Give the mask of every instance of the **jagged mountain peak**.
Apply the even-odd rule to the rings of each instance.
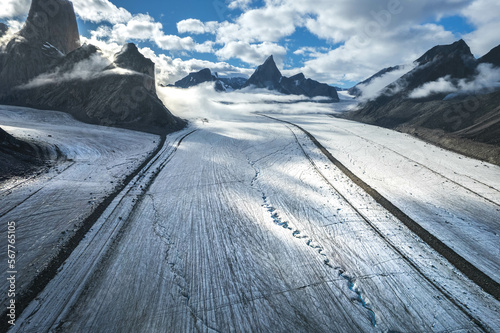
[[[478,60],[478,63],[488,63],[492,64],[497,67],[500,67],[500,45],[497,46],[491,50],[485,55]]]
[[[3,37],[6,33],[8,29],[8,26],[3,23],[0,22],[0,37]]]
[[[263,64],[259,66],[253,74],[245,84],[245,87],[252,85],[258,88],[264,88],[276,90],[279,86],[279,82],[282,77],[281,73],[277,67],[273,57],[271,54],[266,60]]]
[[[115,56],[114,64],[121,68],[127,69],[141,73],[146,74],[154,78],[155,72],[155,65],[153,61],[146,57],[142,54],[134,43],[128,43],[123,46],[120,52],[118,52]]]
[[[301,81],[302,81],[306,79],[304,74],[303,73],[299,73],[289,78],[292,80]]]
[[[50,2],[43,0],[33,0],[30,9],[25,25],[19,34],[31,42],[49,43],[65,54],[66,54],[80,47],[80,40],[76,17],[72,2],[65,0],[53,0]]]
[[[475,59],[472,54],[470,48],[463,39],[461,39],[449,45],[438,45],[432,48],[419,58],[415,61],[420,65],[423,65],[427,63],[435,60],[439,57],[445,57],[450,58],[458,56],[471,59]]]

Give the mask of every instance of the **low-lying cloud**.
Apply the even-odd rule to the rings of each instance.
[[[52,72],[39,75],[26,84],[18,87],[18,89],[30,89],[52,84],[59,84],[77,80],[86,81],[95,79],[103,76],[116,74],[121,75],[133,75],[131,74],[144,75],[142,74],[131,70],[120,68],[115,68],[105,69],[113,63],[110,60],[99,53],[91,55],[88,59],[85,59],[77,63],[68,71],[64,71],[59,68]]]
[[[376,98],[381,95],[384,89],[389,85],[407,73],[414,68],[415,68],[415,64],[409,65],[399,66],[399,68],[393,71],[387,73],[381,76],[376,78],[365,84],[360,84],[356,87],[361,90],[362,95],[359,99],[362,101],[367,101],[372,100]]]
[[[485,62],[477,67],[478,73],[472,80],[462,79],[458,80],[454,79],[449,76],[444,77],[432,82],[429,82],[413,90],[408,96],[413,99],[425,98],[432,95],[445,93],[448,94],[469,94],[474,93],[478,94],[487,93],[500,88],[500,68],[499,68]]]
[[[321,103],[322,98],[310,99],[304,96],[288,95],[281,94],[264,89],[255,89],[249,87],[241,90],[230,92],[216,92],[211,83],[206,83],[187,89],[176,88],[172,87],[158,87],[158,94],[160,98],[164,103],[174,114],[187,119],[196,119],[202,117],[210,117],[214,119],[232,119],[240,115],[247,115],[251,113],[300,114],[317,114],[342,112],[353,107],[356,103],[353,99],[344,100],[339,103]]]

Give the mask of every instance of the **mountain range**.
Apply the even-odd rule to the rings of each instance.
[[[244,78],[220,78],[216,75],[212,74],[210,69],[206,68],[198,72],[191,73],[182,79],[176,82],[174,86],[181,88],[188,88],[206,82],[215,82],[215,89],[218,91],[227,91],[240,89],[252,86],[256,88],[261,88],[276,91],[283,94],[290,95],[303,95],[310,98],[317,97],[327,97],[329,102],[338,102],[339,98],[337,92],[337,88],[307,78],[301,73],[288,77],[283,76],[276,65],[273,57],[271,54],[263,64],[259,66],[248,80]]]
[[[500,82],[498,74],[492,82],[487,82],[487,78],[494,72],[500,73],[500,48],[496,47],[479,59],[475,59],[468,46],[462,39],[452,44],[435,46],[415,61],[413,69],[382,89],[378,96],[362,103],[359,108],[344,115],[349,119],[391,128],[413,134],[429,141],[464,154],[496,163],[500,162]],[[390,68],[381,71],[365,81],[366,83],[391,71]],[[350,90],[354,95],[362,96],[362,92],[357,86]]]
[[[134,44],[127,44],[115,57],[113,64],[105,58],[97,47],[90,45],[81,46],[76,18],[72,3],[66,0],[53,0],[58,10],[53,12],[40,0],[33,0],[25,26],[9,42],[0,56],[0,103],[4,104],[62,111],[69,113],[79,120],[95,124],[119,127],[161,134],[177,130],[185,126],[185,121],[171,114],[156,95],[155,66],[153,62],[142,55]],[[49,17],[40,21],[39,17]]]
[[[196,72],[191,73],[182,79],[175,82],[174,86],[180,88],[187,88],[192,87],[205,82],[214,82],[216,91],[230,91],[234,90],[241,89],[248,79],[241,77],[235,77],[225,78],[219,77],[217,73],[213,74],[209,68],[206,68]]]

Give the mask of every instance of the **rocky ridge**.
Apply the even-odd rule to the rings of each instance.
[[[41,0],[33,0],[27,21],[22,30],[13,37],[0,58],[0,103],[5,104],[68,112],[81,121],[102,125],[120,127],[160,134],[177,130],[185,126],[186,122],[172,115],[156,95],[155,66],[153,62],[142,55],[134,44],[128,44],[116,55],[113,63],[109,62],[96,46],[88,45],[80,46],[79,36],[73,5],[68,0],[55,0],[49,4]]]
[[[344,116],[350,119],[395,129],[410,133],[449,149],[498,164],[500,159],[500,90],[488,89],[464,90],[451,94],[446,91],[435,91],[429,90],[428,94],[415,97],[412,92],[435,82],[446,82],[451,86],[459,87],[473,82],[478,78],[480,64],[488,63],[492,66],[498,66],[499,54],[499,47],[495,48],[482,58],[476,60],[464,40],[460,40],[452,44],[436,46],[428,51],[415,61],[416,67],[383,89],[381,95],[373,100],[364,103],[356,110],[348,113]],[[496,85],[500,87],[500,76]]]

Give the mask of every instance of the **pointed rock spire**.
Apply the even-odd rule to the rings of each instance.
[[[33,0],[30,9],[27,20],[23,28],[19,34],[30,41],[37,41],[43,43],[49,43],[65,54],[66,54],[80,47],[80,40],[76,17],[72,2],[65,0]]]
[[[257,70],[254,73],[245,84],[245,87],[252,85],[258,88],[277,89],[282,75],[277,67],[273,57],[271,54],[267,59],[262,65],[258,66]]]

